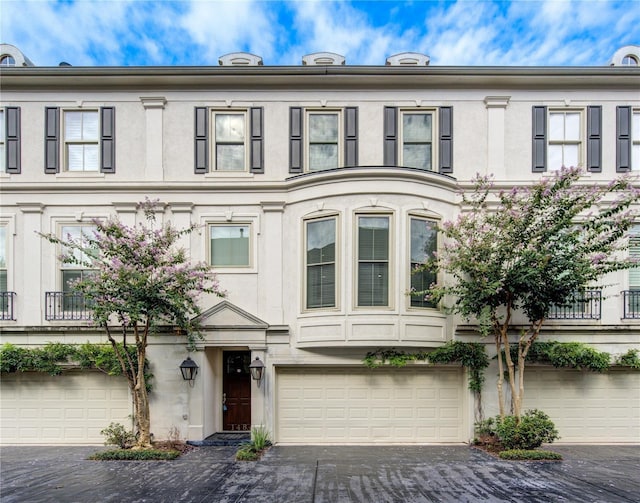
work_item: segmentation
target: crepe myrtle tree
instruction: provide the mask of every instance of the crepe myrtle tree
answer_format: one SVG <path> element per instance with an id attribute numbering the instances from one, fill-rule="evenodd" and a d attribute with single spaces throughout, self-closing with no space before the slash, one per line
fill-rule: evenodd
<path id="1" fill-rule="evenodd" d="M 623 251 L 627 246 L 628 231 L 638 214 L 639 190 L 633 179 L 623 176 L 608 183 L 586 183 L 581 180 L 581 171 L 576 168 L 564 168 L 554 174 L 528 186 L 517 186 L 509 190 L 495 190 L 491 177 L 477 176 L 473 181 L 472 191 L 463 197 L 462 213 L 456 221 L 444 223 L 441 229 L 444 243 L 441 251 L 421 267 L 444 271 L 446 282 L 423 292 L 429 300 L 442 303 L 449 309 L 467 320 L 476 319 L 482 335 L 493 335 L 498 358 L 498 391 L 500 416 L 505 417 L 504 368 L 506 364 L 513 413 L 519 421 L 524 394 L 524 369 L 528 352 L 553 307 L 571 304 L 577 293 L 594 284 L 608 273 L 635 266 L 633 259 L 625 259 Z M 517 362 L 511 357 L 509 335 L 515 311 L 522 311 L 528 321 L 517 337 Z"/>
<path id="2" fill-rule="evenodd" d="M 130 228 L 116 218 L 92 220 L 95 227 L 93 234 L 76 240 L 70 235 L 59 238 L 51 234 L 42 236 L 51 242 L 62 246 L 62 253 L 59 258 L 63 263 L 79 265 L 94 272 L 72 285 L 74 290 L 84 295 L 86 302 L 92 307 L 92 322 L 106 331 L 107 338 L 113 347 L 132 394 L 135 426 L 138 432 L 137 448 L 145 448 L 151 446 L 149 401 L 144 371 L 149 335 L 160 325 L 173 325 L 178 332 L 186 335 L 191 347 L 199 335 L 194 319 L 202 312 L 196 300 L 203 293 L 225 296 L 210 265 L 202 263 L 193 264 L 189 262 L 185 250 L 177 246 L 178 239 L 195 231 L 196 225 L 179 231 L 170 224 L 156 225 L 155 215 L 158 202 L 147 200 L 137 206 L 144 211 L 146 222 Z M 131 344 L 135 345 L 135 359 L 126 350 Z"/>

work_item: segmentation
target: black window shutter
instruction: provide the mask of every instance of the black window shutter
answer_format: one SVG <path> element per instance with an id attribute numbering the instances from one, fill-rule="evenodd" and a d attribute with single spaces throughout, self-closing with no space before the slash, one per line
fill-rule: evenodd
<path id="1" fill-rule="evenodd" d="M 209 150 L 208 128 L 209 116 L 207 107 L 195 107 L 195 140 L 194 163 L 194 172 L 197 174 L 203 174 L 208 172 L 209 166 L 209 158 L 208 154 Z"/>
<path id="2" fill-rule="evenodd" d="M 397 150 L 397 121 L 398 109 L 395 107 L 384 106 L 384 112 L 383 125 L 384 133 L 383 156 L 383 164 L 386 166 L 397 166 L 398 162 Z"/>
<path id="3" fill-rule="evenodd" d="M 439 173 L 453 173 L 453 107 L 447 106 L 449 107 L 441 107 L 439 111 Z"/>
<path id="4" fill-rule="evenodd" d="M 632 110 L 630 106 L 618 106 L 616 110 L 616 172 L 625 172 L 631 170 L 631 128 Z"/>
<path id="5" fill-rule="evenodd" d="M 116 169 L 115 148 L 115 107 L 102 107 L 100 110 L 100 124 L 101 128 L 100 133 L 101 142 L 100 149 L 101 158 L 100 169 L 101 173 L 115 173 Z"/>
<path id="6" fill-rule="evenodd" d="M 546 171 L 546 122 L 547 108 L 544 106 L 532 106 L 532 172 L 542 172 Z"/>
<path id="7" fill-rule="evenodd" d="M 250 157 L 250 171 L 253 173 L 264 173 L 263 144 L 264 127 L 263 126 L 263 107 L 252 107 L 250 110 L 250 130 L 251 134 Z"/>
<path id="8" fill-rule="evenodd" d="M 357 166 L 358 164 L 358 107 L 346 107 L 345 110 L 345 161 L 344 165 L 348 167 Z"/>
<path id="9" fill-rule="evenodd" d="M 5 107 L 6 150 L 6 173 L 19 174 L 21 171 L 21 141 L 20 136 L 21 132 L 20 117 L 20 107 Z"/>
<path id="10" fill-rule="evenodd" d="M 60 172 L 59 137 L 60 130 L 59 111 L 59 107 L 45 107 L 45 173 L 50 174 L 54 174 Z"/>
<path id="11" fill-rule="evenodd" d="M 289 173 L 302 173 L 303 169 L 303 109 L 300 107 L 290 107 L 290 121 L 289 158 Z"/>
<path id="12" fill-rule="evenodd" d="M 587 109 L 587 170 L 593 172 L 602 172 L 601 132 L 602 128 L 602 106 L 589 106 Z"/>

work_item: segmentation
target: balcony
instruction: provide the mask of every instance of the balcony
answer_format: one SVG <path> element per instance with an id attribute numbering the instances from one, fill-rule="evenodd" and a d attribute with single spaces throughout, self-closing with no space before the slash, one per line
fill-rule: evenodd
<path id="1" fill-rule="evenodd" d="M 628 290 L 623 292 L 623 319 L 640 319 L 640 290 Z"/>
<path id="2" fill-rule="evenodd" d="M 14 309 L 16 292 L 0 291 L 0 320 L 7 320 L 16 321 Z"/>
<path id="3" fill-rule="evenodd" d="M 586 290 L 583 292 L 578 293 L 562 305 L 552 306 L 547 319 L 552 320 L 597 320 L 601 319 L 601 308 L 602 294 L 601 290 Z"/>
<path id="4" fill-rule="evenodd" d="M 48 321 L 68 321 L 89 320 L 92 318 L 91 303 L 85 299 L 84 295 L 74 292 L 45 292 L 45 319 Z"/>

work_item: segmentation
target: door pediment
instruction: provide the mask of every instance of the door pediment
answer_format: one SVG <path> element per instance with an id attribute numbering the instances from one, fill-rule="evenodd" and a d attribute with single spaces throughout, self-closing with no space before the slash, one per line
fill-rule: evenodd
<path id="1" fill-rule="evenodd" d="M 240 308 L 226 300 L 224 300 L 205 311 L 196 319 L 203 330 L 227 329 L 240 330 L 261 330 L 265 331 L 269 326 L 266 322 Z"/>

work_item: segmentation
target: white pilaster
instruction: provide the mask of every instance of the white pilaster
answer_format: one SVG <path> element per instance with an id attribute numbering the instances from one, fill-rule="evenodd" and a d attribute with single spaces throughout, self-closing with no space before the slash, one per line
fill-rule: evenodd
<path id="1" fill-rule="evenodd" d="M 163 110 L 166 104 L 166 98 L 162 97 L 139 97 L 145 110 L 146 126 L 145 179 L 154 181 L 163 180 L 164 176 L 163 169 Z"/>
<path id="2" fill-rule="evenodd" d="M 487 163 L 487 174 L 493 174 L 497 180 L 506 178 L 505 153 L 505 111 L 511 96 L 487 96 L 484 101 L 487 109 L 487 150 L 488 154 Z"/>

